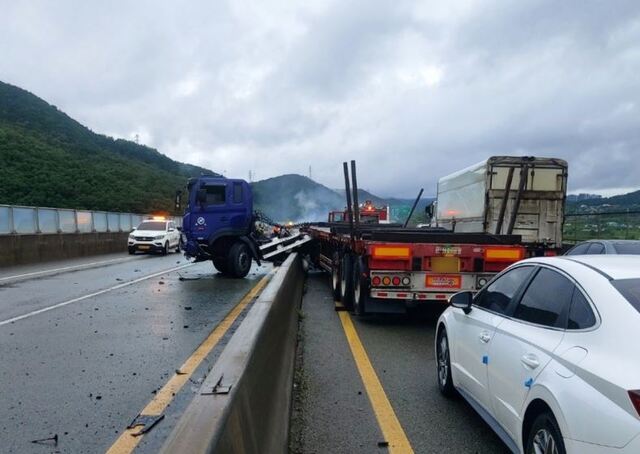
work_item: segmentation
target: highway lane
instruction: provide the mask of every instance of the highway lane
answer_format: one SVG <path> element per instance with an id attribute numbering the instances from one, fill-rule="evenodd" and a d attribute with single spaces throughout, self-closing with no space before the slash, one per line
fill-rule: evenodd
<path id="1" fill-rule="evenodd" d="M 116 440 L 133 418 L 147 405 L 223 319 L 263 277 L 269 268 L 254 266 L 248 278 L 239 280 L 224 278 L 214 272 L 211 263 L 189 265 L 179 253 L 166 256 L 112 256 L 1 271 L 0 276 L 0 442 L 2 452 L 21 453 L 64 452 L 105 452 Z M 168 434 L 180 411 L 188 402 L 242 316 L 240 316 L 211 351 L 205 352 L 186 385 L 170 399 L 164 419 L 145 437 L 137 451 L 155 452 Z M 31 443 L 58 434 L 58 443 Z"/>
<path id="2" fill-rule="evenodd" d="M 509 453 L 508 449 L 463 399 L 449 399 L 442 397 L 437 388 L 434 349 L 435 323 L 440 311 L 427 311 L 409 316 L 381 316 L 358 319 L 345 312 L 335 312 L 326 275 L 311 273 L 309 277 L 302 309 L 304 316 L 301 337 L 302 341 L 298 365 L 295 402 L 292 427 L 292 445 L 294 453 L 366 453 L 383 452 L 404 453 Z"/>

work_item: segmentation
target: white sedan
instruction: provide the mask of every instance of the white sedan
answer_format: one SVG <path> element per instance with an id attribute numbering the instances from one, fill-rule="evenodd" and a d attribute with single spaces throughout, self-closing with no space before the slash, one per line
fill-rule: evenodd
<path id="1" fill-rule="evenodd" d="M 621 453 L 640 453 L 640 256 L 570 256 L 528 259 L 513 265 L 500 274 L 474 297 L 470 292 L 460 292 L 450 299 L 451 306 L 438 319 L 436 341 L 437 378 L 440 391 L 447 396 L 461 394 L 494 430 L 513 452 L 531 454 L 536 453 Z"/>

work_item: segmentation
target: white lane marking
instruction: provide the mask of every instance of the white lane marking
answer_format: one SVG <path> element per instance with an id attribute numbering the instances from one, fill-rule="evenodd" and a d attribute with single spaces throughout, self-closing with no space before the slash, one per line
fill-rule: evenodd
<path id="1" fill-rule="evenodd" d="M 20 279 L 20 278 L 37 276 L 37 275 L 50 273 L 54 274 L 59 272 L 72 270 L 75 269 L 79 269 L 85 267 L 91 267 L 97 265 L 106 264 L 121 261 L 119 262 L 124 262 L 133 260 L 133 258 L 117 258 L 119 259 L 106 260 L 108 261 L 92 262 L 83 264 L 75 265 L 53 269 L 44 270 L 40 271 L 10 276 L 4 277 L 0 277 L 0 281 L 15 279 Z"/>
<path id="2" fill-rule="evenodd" d="M 111 291 L 120 289 L 151 278 L 155 277 L 194 265 L 196 263 L 189 263 L 187 264 L 172 268 L 130 281 L 122 283 L 112 287 L 66 301 L 21 315 L 6 320 L 0 321 L 0 326 L 8 324 L 36 315 L 56 309 L 70 304 L 94 297 Z"/>

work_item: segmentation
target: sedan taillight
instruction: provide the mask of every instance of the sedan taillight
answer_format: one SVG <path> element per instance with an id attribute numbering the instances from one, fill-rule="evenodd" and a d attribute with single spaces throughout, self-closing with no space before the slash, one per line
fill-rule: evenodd
<path id="1" fill-rule="evenodd" d="M 640 416 L 640 390 L 631 390 L 633 391 L 628 391 L 629 396 L 639 416 Z"/>

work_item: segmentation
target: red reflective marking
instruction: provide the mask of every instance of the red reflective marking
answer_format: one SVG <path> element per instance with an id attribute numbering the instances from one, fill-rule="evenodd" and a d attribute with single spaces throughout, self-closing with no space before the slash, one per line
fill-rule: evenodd
<path id="1" fill-rule="evenodd" d="M 447 295 L 438 294 L 434 296 L 436 297 L 434 298 L 439 299 L 446 299 L 447 297 Z"/>

